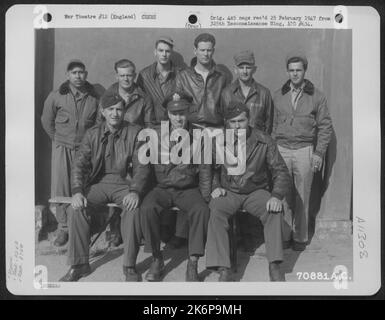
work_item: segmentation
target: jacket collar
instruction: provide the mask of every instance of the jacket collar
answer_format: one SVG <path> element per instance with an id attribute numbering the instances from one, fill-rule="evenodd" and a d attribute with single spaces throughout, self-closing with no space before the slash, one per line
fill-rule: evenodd
<path id="1" fill-rule="evenodd" d="M 157 62 L 154 62 L 150 67 L 150 73 L 155 81 L 156 77 L 157 79 L 158 73 L 157 66 Z M 170 61 L 171 65 L 170 74 L 175 75 L 177 71 L 177 67 L 171 62 Z"/>
<path id="2" fill-rule="evenodd" d="M 135 83 L 134 84 L 134 89 L 131 95 L 132 99 L 136 98 L 137 97 L 144 97 L 145 95 L 141 88 Z M 119 86 L 118 82 L 116 82 L 110 86 L 107 90 L 108 92 L 112 92 L 118 95 L 119 95 Z"/>
<path id="3" fill-rule="evenodd" d="M 106 124 L 106 121 L 104 120 L 101 125 L 100 128 L 100 141 L 103 142 L 108 139 L 110 132 Z M 125 140 L 126 139 L 126 135 L 124 133 L 128 124 L 126 121 L 122 121 L 120 128 L 115 132 L 115 134 L 118 138 L 121 137 Z"/>
<path id="4" fill-rule="evenodd" d="M 196 72 L 195 68 L 197 61 L 196 57 L 194 57 L 191 62 L 190 67 L 186 68 L 189 72 L 194 74 L 195 75 L 200 75 Z M 220 74 L 222 74 L 214 60 L 212 60 L 213 67 L 211 68 L 209 72 L 208 77 L 215 73 Z"/>
<path id="5" fill-rule="evenodd" d="M 313 83 L 306 79 L 304 81 L 305 85 L 303 89 L 303 92 L 308 93 L 306 94 L 313 95 L 314 93 L 314 87 Z M 283 86 L 281 90 L 282 95 L 284 95 L 290 91 L 291 89 L 290 84 L 290 80 L 288 80 Z"/>
<path id="6" fill-rule="evenodd" d="M 86 81 L 84 87 L 86 93 L 95 98 L 98 98 L 98 96 L 94 88 L 90 83 Z M 66 82 L 62 83 L 60 87 L 59 88 L 59 92 L 61 95 L 65 95 L 71 92 L 69 81 L 67 80 Z"/>
<path id="7" fill-rule="evenodd" d="M 239 90 L 241 90 L 240 82 L 239 79 L 236 79 L 231 85 L 231 91 L 234 93 Z M 251 86 L 251 91 L 250 89 L 249 95 L 255 92 L 259 94 L 260 92 L 260 88 L 258 86 L 257 82 L 253 79 Z"/>

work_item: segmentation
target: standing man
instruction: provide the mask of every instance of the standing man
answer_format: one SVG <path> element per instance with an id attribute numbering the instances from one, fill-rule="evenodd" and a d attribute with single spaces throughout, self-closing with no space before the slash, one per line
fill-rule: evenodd
<path id="1" fill-rule="evenodd" d="M 173 40 L 169 37 L 165 36 L 161 36 L 156 40 L 154 54 L 156 61 L 142 70 L 138 75 L 137 84 L 142 88 L 144 92 L 150 96 L 154 107 L 155 117 L 156 124 L 160 124 L 161 120 L 168 120 L 168 116 L 166 108 L 163 105 L 165 100 L 171 93 L 175 91 L 176 79 L 176 75 L 180 70 L 175 66 L 171 60 L 174 44 Z M 177 249 L 183 246 L 186 242 L 188 230 L 187 218 L 184 213 L 177 214 L 176 223 L 176 233 L 167 243 L 168 247 Z M 171 215 L 164 215 L 163 217 L 166 223 L 172 218 L 173 213 L 170 213 Z"/>
<path id="2" fill-rule="evenodd" d="M 203 128 L 208 127 L 223 127 L 223 118 L 221 106 L 221 93 L 228 83 L 226 75 L 218 68 L 213 59 L 216 41 L 214 36 L 208 33 L 204 33 L 197 36 L 194 41 L 194 59 L 192 59 L 191 66 L 179 72 L 176 78 L 176 91 L 184 93 L 193 98 L 193 100 L 188 112 L 188 118 L 193 127 Z M 183 238 L 187 228 L 187 220 L 182 216 L 177 219 L 176 237 Z"/>
<path id="3" fill-rule="evenodd" d="M 160 248 L 160 217 L 163 210 L 176 206 L 187 215 L 187 221 L 189 229 L 188 236 L 188 242 L 189 258 L 186 273 L 186 281 L 199 281 L 197 269 L 198 261 L 199 257 L 204 255 L 207 230 L 207 225 L 209 217 L 209 209 L 206 202 L 209 198 L 210 194 L 210 178 L 208 166 L 192 164 L 190 160 L 190 164 L 153 164 L 157 183 L 155 188 L 147 194 L 141 207 L 141 219 L 143 219 L 143 231 L 146 242 L 146 251 L 152 252 L 153 260 L 150 269 L 146 275 L 147 281 L 160 281 L 164 267 L 163 257 Z M 183 129 L 190 130 L 187 118 L 190 103 L 188 99 L 175 93 L 171 101 L 165 100 L 165 106 L 167 109 L 170 122 L 170 134 L 174 130 Z M 163 140 L 171 137 L 161 137 L 161 131 L 158 129 L 158 135 L 161 141 L 162 148 L 167 147 L 168 141 Z M 175 141 L 170 141 L 168 150 L 172 150 Z M 192 134 L 189 132 L 191 140 Z"/>
<path id="4" fill-rule="evenodd" d="M 79 60 L 71 60 L 67 66 L 67 81 L 62 84 L 58 90 L 50 93 L 45 101 L 41 120 L 43 128 L 52 140 L 51 191 L 51 197 L 64 196 L 68 197 L 71 196 L 71 184 L 70 180 L 71 172 L 71 168 L 76 152 L 87 129 L 93 126 L 96 120 L 98 107 L 98 97 L 92 85 L 86 81 L 87 77 L 87 72 L 84 63 Z M 59 231 L 54 242 L 54 246 L 62 246 L 66 244 L 68 240 L 68 236 L 67 217 L 65 207 L 68 205 L 58 205 L 56 208 L 56 216 Z"/>
<path id="5" fill-rule="evenodd" d="M 90 273 L 89 256 L 89 245 L 91 237 L 91 224 L 102 213 L 101 209 L 109 202 L 114 202 L 123 209 L 121 226 L 124 246 L 123 269 L 127 281 L 139 281 L 139 276 L 136 271 L 135 264 L 141 238 L 138 206 L 149 172 L 149 167 L 140 163 L 138 159 L 139 144 L 136 139 L 141 127 L 123 121 L 124 113 L 124 102 L 119 95 L 107 94 L 102 97 L 101 102 L 102 113 L 105 119 L 101 124 L 92 128 L 86 133 L 72 169 L 72 205 L 68 208 L 69 227 L 68 263 L 71 267 L 67 273 L 60 281 L 76 281 Z"/>
<path id="6" fill-rule="evenodd" d="M 280 152 L 286 163 L 295 185 L 295 195 L 289 195 L 290 208 L 294 211 L 293 223 L 293 238 L 292 249 L 298 251 L 304 251 L 308 241 L 309 200 L 310 196 L 313 174 L 321 169 L 323 161 L 333 130 L 325 95 L 314 86 L 305 76 L 308 64 L 306 56 L 301 52 L 295 52 L 287 56 L 286 66 L 289 79 L 274 95 L 274 102 L 275 110 L 273 132 L 272 136 L 277 141 Z M 289 215 L 290 220 L 293 215 Z"/>
<path id="7" fill-rule="evenodd" d="M 222 91 L 227 84 L 227 79 L 223 72 L 220 71 L 213 59 L 216 40 L 212 34 L 204 33 L 197 36 L 194 41 L 194 54 L 196 58 L 196 64 L 179 72 L 176 78 L 176 91 L 185 93 L 194 98 L 189 111 L 189 121 L 194 125 L 200 127 L 218 127 L 223 126 L 223 117 L 221 109 L 220 100 Z"/>
<path id="8" fill-rule="evenodd" d="M 156 62 L 144 68 L 138 75 L 137 84 L 142 88 L 144 92 L 150 96 L 154 107 L 155 117 L 156 124 L 160 124 L 161 120 L 167 120 L 167 110 L 162 106 L 165 98 L 175 91 L 175 81 L 176 75 L 179 70 L 172 62 L 171 60 L 174 44 L 173 40 L 169 37 L 163 36 L 156 39 L 154 54 Z"/>
<path id="9" fill-rule="evenodd" d="M 150 127 L 154 125 L 155 119 L 153 104 L 150 96 L 145 93 L 135 82 L 136 74 L 136 68 L 133 62 L 127 59 L 123 59 L 116 62 L 114 66 L 117 82 L 110 86 L 107 90 L 105 94 L 118 94 L 124 101 L 124 107 L 125 111 L 124 120 L 130 123 L 138 124 L 143 127 Z"/>
<path id="10" fill-rule="evenodd" d="M 222 108 L 226 109 L 231 101 L 236 101 L 244 103 L 248 107 L 250 115 L 250 126 L 257 128 L 271 135 L 273 120 L 273 101 L 269 90 L 253 79 L 253 76 L 257 69 L 253 52 L 248 50 L 237 53 L 234 57 L 234 62 L 235 64 L 234 71 L 237 78 L 232 84 L 226 87 L 222 93 Z"/>
<path id="11" fill-rule="evenodd" d="M 232 165 L 227 162 L 219 167 L 219 172 L 214 175 L 212 199 L 209 205 L 210 209 L 210 216 L 206 252 L 206 263 L 208 268 L 217 268 L 220 273 L 219 281 L 231 281 L 229 237 L 228 232 L 228 219 L 241 208 L 260 219 L 264 227 L 264 234 L 267 258 L 269 262 L 269 273 L 271 281 L 284 281 L 284 277 L 281 273 L 280 264 L 283 260 L 282 235 L 282 200 L 284 196 L 290 189 L 290 177 L 288 171 L 275 143 L 269 135 L 255 128 L 249 127 L 249 109 L 242 102 L 231 102 L 225 110 L 224 116 L 226 123 L 226 128 L 235 130 L 236 139 L 235 144 L 243 142 L 238 141 L 239 130 L 246 130 L 246 166 L 245 173 L 236 176 L 228 174 L 228 168 Z M 270 188 L 269 175 L 272 179 L 272 187 Z"/>
<path id="12" fill-rule="evenodd" d="M 273 101 L 269 90 L 254 80 L 253 76 L 256 72 L 255 59 L 252 51 L 248 50 L 237 53 L 234 57 L 234 72 L 237 78 L 232 84 L 226 87 L 222 93 L 222 108 L 226 109 L 231 101 L 241 102 L 247 106 L 249 110 L 249 117 L 250 121 L 249 125 L 259 129 L 270 135 L 271 133 L 273 121 Z M 249 214 L 246 214 L 239 217 L 240 232 L 242 236 L 243 247 L 245 251 L 254 251 L 255 241 L 256 219 Z"/>

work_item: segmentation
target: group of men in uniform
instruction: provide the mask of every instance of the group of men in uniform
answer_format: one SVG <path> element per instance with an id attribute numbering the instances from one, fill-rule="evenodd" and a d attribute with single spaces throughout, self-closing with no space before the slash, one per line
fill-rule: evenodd
<path id="1" fill-rule="evenodd" d="M 149 281 L 160 281 L 165 268 L 161 248 L 161 216 L 164 211 L 174 206 L 179 208 L 176 239 L 187 238 L 189 256 L 186 273 L 186 281 L 198 281 L 198 259 L 206 254 L 206 267 L 220 272 L 219 281 L 231 281 L 228 232 L 229 218 L 241 208 L 260 219 L 264 227 L 264 237 L 271 281 L 285 281 L 280 266 L 283 260 L 283 248 L 303 251 L 308 242 L 309 199 L 313 173 L 320 170 L 333 129 L 324 94 L 305 78 L 308 62 L 306 57 L 301 51 L 288 55 L 285 63 L 289 79 L 272 97 L 269 90 L 253 79 L 256 70 L 255 59 L 252 51 L 241 51 L 234 56 L 234 71 L 237 77 L 232 84 L 221 67 L 214 62 L 215 40 L 213 35 L 206 33 L 197 36 L 194 42 L 194 58 L 190 67 L 179 69 L 172 61 L 174 42 L 170 37 L 160 37 L 155 44 L 155 62 L 137 74 L 134 63 L 126 58 L 115 63 L 116 81 L 99 99 L 92 85 L 86 81 L 87 73 L 84 63 L 76 59 L 67 64 L 67 81 L 46 98 L 42 118 L 43 127 L 52 140 L 52 175 L 51 196 L 72 196 L 71 205 L 59 205 L 56 214 L 59 230 L 55 245 L 63 245 L 68 242 L 68 262 L 70 269 L 60 281 L 76 281 L 90 273 L 89 250 L 92 222 L 105 220 L 103 206 L 112 201 L 122 209 L 120 225 L 124 249 L 123 270 L 127 281 L 141 281 L 135 266 L 140 244 L 144 238 L 145 251 L 152 253 L 153 260 L 145 278 Z M 145 143 L 137 137 L 144 127 L 153 128 L 161 139 L 160 121 L 169 121 L 169 130 L 186 129 L 192 136 L 192 129 L 234 129 L 236 145 L 241 131 L 246 133 L 246 160 L 244 172 L 240 175 L 229 175 L 231 164 L 157 163 L 144 164 L 139 155 L 140 147 Z M 167 148 L 172 149 L 177 141 L 169 141 Z M 283 213 L 283 201 L 289 204 Z"/>

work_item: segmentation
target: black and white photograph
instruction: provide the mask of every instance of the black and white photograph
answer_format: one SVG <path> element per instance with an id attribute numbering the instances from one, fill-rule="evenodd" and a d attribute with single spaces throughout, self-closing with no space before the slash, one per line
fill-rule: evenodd
<path id="1" fill-rule="evenodd" d="M 162 7 L 140 9 L 114 6 L 105 11 L 92 8 L 77 11 L 75 6 L 51 9 L 42 19 L 49 27 L 33 29 L 33 76 L 31 86 L 33 95 L 31 131 L 25 132 L 33 142 L 32 191 L 34 207 L 30 209 L 28 229 L 34 240 L 26 246 L 24 241 L 14 240 L 10 246 L 20 254 L 27 252 L 33 262 L 34 278 L 32 286 L 50 291 L 103 283 L 114 293 L 113 286 L 120 286 L 120 294 L 133 295 L 160 292 L 163 285 L 171 294 L 188 293 L 260 294 L 272 282 L 278 282 L 286 294 L 297 294 L 294 288 L 310 293 L 345 294 L 360 276 L 357 270 L 363 270 L 355 261 L 374 257 L 365 241 L 368 236 L 368 215 L 355 210 L 353 195 L 357 152 L 355 141 L 366 141 L 355 128 L 354 94 L 367 97 L 371 91 L 354 83 L 358 73 L 353 42 L 355 27 L 331 27 L 343 21 L 332 10 L 301 9 L 281 10 L 223 8 L 217 15 L 212 7 L 184 8 L 187 23 L 173 27 L 153 23 L 133 25 L 132 20 L 154 19 L 165 11 Z M 9 267 L 8 280 L 17 275 L 17 262 L 14 257 L 15 272 Z M 263 283 L 264 287 L 252 288 L 247 283 Z M 221 287 L 209 287 L 217 282 L 228 282 Z M 60 14 L 60 24 L 67 23 L 66 27 L 54 24 Z M 379 219 L 380 212 L 373 210 L 373 219 Z M 351 14 L 349 22 L 357 21 L 357 15 Z M 23 117 L 21 106 L 18 117 Z"/>

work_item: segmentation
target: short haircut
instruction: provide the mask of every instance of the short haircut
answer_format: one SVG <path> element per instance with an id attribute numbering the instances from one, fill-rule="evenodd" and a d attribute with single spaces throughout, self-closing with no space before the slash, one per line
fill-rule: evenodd
<path id="1" fill-rule="evenodd" d="M 202 42 L 211 42 L 213 46 L 214 47 L 215 47 L 216 41 L 214 36 L 208 33 L 204 33 L 199 35 L 195 38 L 194 43 L 195 48 L 197 48 L 199 43 Z"/>
<path id="2" fill-rule="evenodd" d="M 304 68 L 305 72 L 307 69 L 307 65 L 308 65 L 307 61 L 300 57 L 291 57 L 291 58 L 287 60 L 287 64 L 286 66 L 288 70 L 288 68 L 290 63 L 293 63 L 302 62 L 302 64 Z"/>
<path id="3" fill-rule="evenodd" d="M 127 59 L 121 59 L 114 64 L 114 68 L 117 73 L 117 71 L 118 68 L 130 68 L 130 67 L 136 70 L 135 64 L 131 61 Z"/>
<path id="4" fill-rule="evenodd" d="M 164 40 L 160 40 L 162 39 L 158 40 L 155 42 L 155 48 L 156 50 L 159 43 L 163 43 L 167 45 L 172 49 L 173 49 L 173 45 L 169 43 Z"/>

